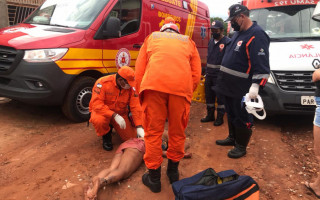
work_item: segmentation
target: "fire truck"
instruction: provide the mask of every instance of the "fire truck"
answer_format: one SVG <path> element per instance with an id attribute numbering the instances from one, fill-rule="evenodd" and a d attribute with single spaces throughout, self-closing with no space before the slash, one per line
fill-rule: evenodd
<path id="1" fill-rule="evenodd" d="M 145 38 L 153 31 L 159 31 L 164 23 L 164 19 L 169 16 L 174 19 L 182 34 L 188 35 L 195 41 L 202 61 L 202 67 L 206 66 L 206 60 L 209 37 L 208 28 L 210 24 L 210 18 L 208 6 L 197 0 L 68 0 L 47 0 L 19 25 L 0 29 L 0 95 L 22 102 L 39 105 L 60 105 L 64 114 L 70 119 L 77 122 L 88 120 L 89 116 L 88 104 L 91 98 L 92 86 L 99 77 L 114 73 L 123 66 L 134 67 L 141 46 Z"/>
<path id="2" fill-rule="evenodd" d="M 314 113 L 315 104 L 314 95 L 315 86 L 312 82 L 312 72 L 320 67 L 320 23 L 311 18 L 314 11 L 315 7 L 319 0 L 243 0 L 242 4 L 248 7 L 250 11 L 250 18 L 261 26 L 269 36 L 271 40 L 270 49 L 270 64 L 271 72 L 270 77 L 264 89 L 261 93 L 266 109 L 270 114 L 307 114 Z"/>

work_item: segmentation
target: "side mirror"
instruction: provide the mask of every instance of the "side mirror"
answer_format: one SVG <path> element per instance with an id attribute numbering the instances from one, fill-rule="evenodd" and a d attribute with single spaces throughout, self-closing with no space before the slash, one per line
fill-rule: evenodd
<path id="1" fill-rule="evenodd" d="M 315 8 L 314 13 L 313 11 L 312 19 L 316 21 L 319 21 L 320 23 L 320 2 L 318 2 L 316 7 Z"/>
<path id="2" fill-rule="evenodd" d="M 103 32 L 103 36 L 106 38 L 119 38 L 121 36 L 120 27 L 120 19 L 119 19 L 115 17 L 109 17 L 109 18 L 105 24 L 104 23 Z"/>

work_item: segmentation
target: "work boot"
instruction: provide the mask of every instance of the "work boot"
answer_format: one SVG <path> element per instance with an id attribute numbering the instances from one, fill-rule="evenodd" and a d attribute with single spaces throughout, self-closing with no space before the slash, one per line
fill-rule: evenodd
<path id="1" fill-rule="evenodd" d="M 244 156 L 245 154 L 246 156 L 246 148 L 248 144 L 252 134 L 252 130 L 247 128 L 236 128 L 236 143 L 234 149 L 230 150 L 228 153 L 228 157 L 233 158 L 239 158 Z"/>
<path id="2" fill-rule="evenodd" d="M 177 162 L 173 162 L 172 160 L 168 159 L 167 175 L 169 179 L 170 183 L 171 184 L 179 180 L 179 170 L 178 172 L 179 161 Z"/>
<path id="3" fill-rule="evenodd" d="M 103 142 L 102 147 L 103 145 L 103 147 L 106 151 L 110 151 L 113 150 L 112 137 L 112 129 L 110 129 L 110 131 L 106 134 L 102 136 Z"/>
<path id="4" fill-rule="evenodd" d="M 224 113 L 220 112 L 218 112 L 217 117 L 218 118 L 214 121 L 213 125 L 215 126 L 219 126 L 223 124 L 224 123 L 223 116 L 224 118 Z"/>
<path id="5" fill-rule="evenodd" d="M 214 121 L 215 119 L 214 113 L 215 109 L 216 108 L 212 107 L 207 106 L 207 116 L 201 119 L 201 121 L 202 123 Z"/>
<path id="6" fill-rule="evenodd" d="M 147 186 L 152 192 L 157 193 L 161 192 L 161 184 L 160 180 L 161 176 L 161 167 L 158 167 L 160 168 L 153 170 L 155 169 L 149 169 L 149 172 L 145 173 L 142 177 L 142 180 L 143 184 Z"/>
<path id="7" fill-rule="evenodd" d="M 234 133 L 235 135 L 234 131 L 235 133 L 234 127 L 230 120 L 228 120 L 228 124 L 229 134 L 227 138 L 223 140 L 216 140 L 216 144 L 218 145 L 225 146 L 234 146 L 235 144 L 235 137 Z"/>

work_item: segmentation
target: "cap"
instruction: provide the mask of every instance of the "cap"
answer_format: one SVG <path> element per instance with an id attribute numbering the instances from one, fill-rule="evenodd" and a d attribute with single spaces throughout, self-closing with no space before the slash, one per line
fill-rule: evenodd
<path id="1" fill-rule="evenodd" d="M 221 21 L 215 20 L 217 21 L 213 21 L 211 27 L 209 28 L 214 29 L 223 29 L 224 27 L 223 23 Z"/>
<path id="2" fill-rule="evenodd" d="M 247 7 L 243 5 L 239 4 L 235 4 L 229 7 L 229 18 L 225 21 L 230 21 L 235 17 L 241 13 L 246 12 L 244 11 L 249 11 Z"/>
<path id="3" fill-rule="evenodd" d="M 122 78 L 126 79 L 126 80 L 131 87 L 136 87 L 135 77 L 135 73 L 133 69 L 127 66 L 125 66 L 121 67 L 118 71 L 118 73 Z"/>
<path id="4" fill-rule="evenodd" d="M 165 24 L 171 23 L 175 23 L 175 20 L 171 17 L 166 17 L 164 23 Z"/>
<path id="5" fill-rule="evenodd" d="M 180 33 L 179 28 L 175 23 L 175 20 L 171 17 L 166 17 L 164 21 L 164 25 L 161 27 L 160 32 L 162 32 L 166 30 L 167 29 L 171 29 L 178 33 Z"/>

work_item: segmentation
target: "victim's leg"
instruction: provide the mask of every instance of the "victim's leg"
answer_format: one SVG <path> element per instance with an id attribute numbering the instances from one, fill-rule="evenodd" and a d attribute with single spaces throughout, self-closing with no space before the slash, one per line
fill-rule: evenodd
<path id="1" fill-rule="evenodd" d="M 86 194 L 89 199 L 92 198 L 93 198 L 96 196 L 99 189 L 100 188 L 103 181 L 104 177 L 108 176 L 109 173 L 114 170 L 117 169 L 120 163 L 121 159 L 123 153 L 117 153 L 113 158 L 110 167 L 101 171 L 97 176 L 93 177 L 92 182 L 92 184 L 93 186 L 87 190 L 87 194 Z"/>
<path id="2" fill-rule="evenodd" d="M 108 184 L 116 182 L 127 178 L 133 174 L 138 168 L 141 164 L 143 158 L 143 154 L 138 150 L 134 148 L 128 148 L 126 149 L 125 149 L 123 154 L 121 158 L 119 166 L 115 169 L 111 170 L 111 171 L 108 175 L 104 177 L 107 181 Z"/>

